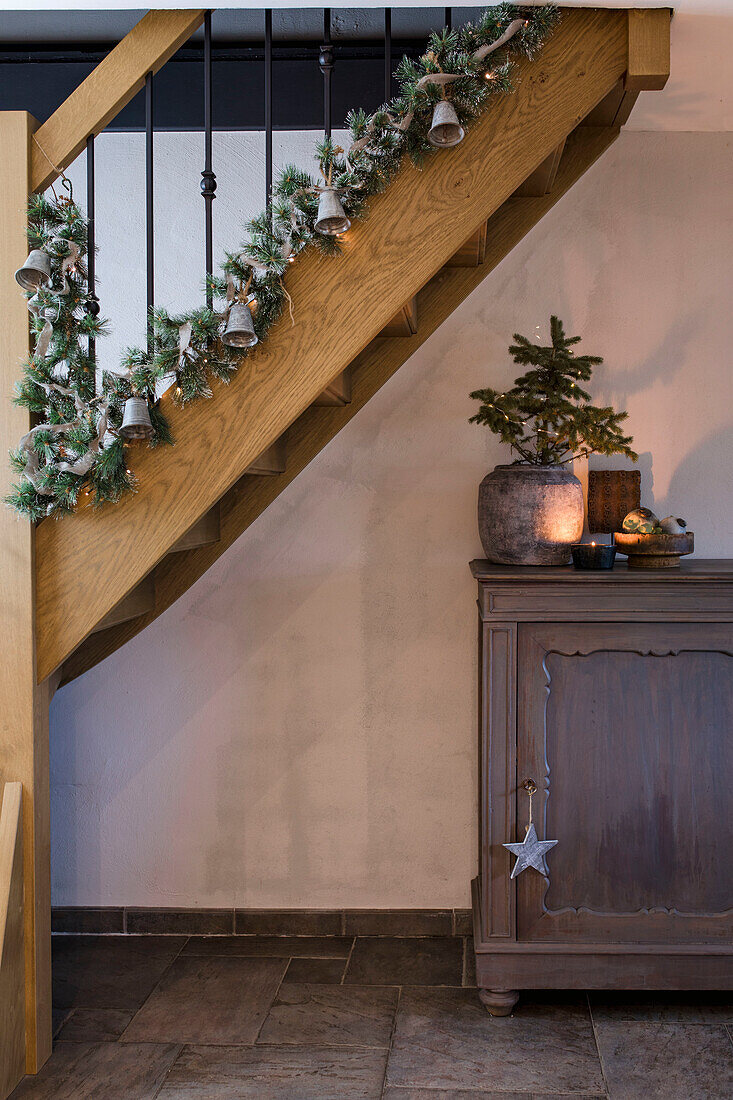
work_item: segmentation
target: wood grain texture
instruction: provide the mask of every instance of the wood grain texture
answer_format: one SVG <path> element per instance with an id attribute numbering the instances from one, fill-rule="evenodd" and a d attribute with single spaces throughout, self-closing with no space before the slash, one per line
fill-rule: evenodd
<path id="1" fill-rule="evenodd" d="M 38 130 L 33 144 L 31 166 L 31 190 L 40 192 L 58 177 L 57 169 L 65 169 L 82 150 L 88 137 L 100 133 L 132 99 L 143 86 L 147 73 L 156 73 L 203 22 L 204 10 L 154 10 L 148 12 L 118 45 L 111 51 Z"/>
<path id="2" fill-rule="evenodd" d="M 281 318 L 266 341 L 213 400 L 170 411 L 172 432 L 184 445 L 152 451 L 139 449 L 130 457 L 142 488 L 111 509 L 84 509 L 67 524 L 41 524 L 38 533 L 38 675 L 48 676 L 121 598 L 151 570 L 183 533 L 236 482 L 250 463 L 275 441 L 382 329 L 404 301 L 417 293 L 452 256 L 456 240 L 465 239 L 500 205 L 614 85 L 626 68 L 626 19 L 612 11 L 568 11 L 536 62 L 520 63 L 515 94 L 499 99 L 478 121 L 458 148 L 434 155 L 420 173 L 406 163 L 389 190 L 372 201 L 369 218 L 351 230 L 340 261 L 311 251 L 288 274 L 297 323 Z M 359 300 L 359 324 L 354 323 L 354 301 Z"/>
<path id="3" fill-rule="evenodd" d="M 314 403 L 317 406 L 341 406 L 349 403 L 351 399 L 351 376 L 350 369 L 348 368 L 342 372 L 329 384 L 319 396 Z"/>
<path id="4" fill-rule="evenodd" d="M 25 1073 L 25 985 L 23 928 L 22 802 L 22 783 L 16 782 L 4 784 L 0 814 L 0 1099 L 5 1100 Z"/>
<path id="5" fill-rule="evenodd" d="M 473 267 L 481 265 L 484 261 L 486 245 L 487 229 L 485 221 L 463 244 L 453 255 L 446 264 L 447 267 Z"/>
<path id="6" fill-rule="evenodd" d="M 670 73 L 670 24 L 672 8 L 656 8 L 654 9 L 629 9 L 628 14 L 628 63 L 624 89 L 631 94 L 643 90 L 659 90 L 665 87 Z"/>
<path id="7" fill-rule="evenodd" d="M 533 197 L 546 195 L 552 190 L 565 146 L 565 138 L 558 145 L 520 186 L 514 194 L 519 197 Z"/>
<path id="8" fill-rule="evenodd" d="M 508 200 L 489 221 L 490 232 L 485 264 L 480 267 L 444 269 L 419 294 L 420 325 L 417 335 L 408 339 L 376 340 L 353 361 L 351 403 L 341 408 L 310 408 L 288 429 L 288 463 L 286 472 L 276 479 L 244 478 L 221 501 L 221 538 L 217 544 L 164 559 L 156 569 L 156 610 L 140 620 L 92 635 L 64 664 L 62 683 L 68 682 L 111 654 L 171 605 L 198 579 L 320 451 L 338 433 L 394 373 L 441 324 L 616 139 L 617 130 L 582 128 L 570 136 L 552 194 L 541 198 Z"/>
<path id="9" fill-rule="evenodd" d="M 4 508 L 0 510 L 0 604 L 3 620 L 0 667 L 0 776 L 6 781 L 20 781 L 23 786 L 23 845 L 25 896 L 25 943 L 27 1067 L 32 1072 L 46 1061 L 51 1049 L 50 956 L 50 837 L 48 780 L 48 685 L 36 689 L 34 614 L 34 528 Z M 26 112 L 4 112 L 0 114 L 0 250 L 3 260 L 0 281 L 3 316 L 0 328 L 0 376 L 3 399 L 0 403 L 0 449 L 6 486 L 12 477 L 7 458 L 8 451 L 29 428 L 29 413 L 7 400 L 20 373 L 20 362 L 29 352 L 28 308 L 12 274 L 27 256 L 26 227 L 26 206 L 30 183 L 30 136 L 37 123 Z"/>
<path id="10" fill-rule="evenodd" d="M 155 590 L 153 573 L 145 578 L 112 609 L 101 621 L 95 629 L 100 630 L 122 623 L 152 610 L 155 605 Z"/>
<path id="11" fill-rule="evenodd" d="M 415 334 L 418 328 L 417 311 L 417 297 L 413 298 L 405 304 L 378 335 L 386 337 L 408 337 Z"/>

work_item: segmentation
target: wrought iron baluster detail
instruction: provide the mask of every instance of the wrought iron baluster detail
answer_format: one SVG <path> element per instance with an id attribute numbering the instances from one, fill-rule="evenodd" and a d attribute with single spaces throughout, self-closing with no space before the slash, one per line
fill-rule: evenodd
<path id="1" fill-rule="evenodd" d="M 202 172 L 201 191 L 205 204 L 205 254 L 206 276 L 206 301 L 209 308 L 213 306 L 213 293 L 210 282 L 213 271 L 213 214 L 212 205 L 217 186 L 216 179 L 212 165 L 212 136 L 213 124 L 211 22 L 211 11 L 207 11 L 204 20 L 204 132 L 205 166 Z"/>
<path id="2" fill-rule="evenodd" d="M 384 93 L 385 103 L 389 102 L 391 98 L 392 76 L 392 39 L 391 12 L 391 8 L 384 8 L 384 58 L 385 62 L 384 83 Z"/>
<path id="3" fill-rule="evenodd" d="M 272 9 L 266 9 L 264 13 L 265 27 L 264 84 L 264 112 L 265 134 L 265 183 L 266 205 L 271 223 L 272 215 L 270 207 L 272 192 L 273 158 L 273 128 L 272 109 L 273 103 L 272 80 Z"/>
<path id="4" fill-rule="evenodd" d="M 334 51 L 331 39 L 331 9 L 323 8 L 324 24 L 324 33 L 319 55 L 319 65 L 324 78 L 324 130 L 326 137 L 331 137 L 331 79 L 334 66 Z"/>
<path id="5" fill-rule="evenodd" d="M 96 318 L 100 312 L 99 301 L 95 293 L 96 281 L 95 228 L 95 185 L 94 134 L 87 137 L 86 148 L 86 196 L 88 231 L 87 278 L 87 296 L 85 304 L 85 313 L 90 318 Z M 96 339 L 90 335 L 88 344 L 90 360 L 96 364 Z"/>
<path id="6" fill-rule="evenodd" d="M 154 307 L 154 191 L 153 168 L 154 141 L 153 132 L 153 74 L 148 72 L 145 83 L 146 127 L 146 218 L 147 302 L 147 343 L 148 355 L 153 353 L 153 324 L 152 311 Z"/>

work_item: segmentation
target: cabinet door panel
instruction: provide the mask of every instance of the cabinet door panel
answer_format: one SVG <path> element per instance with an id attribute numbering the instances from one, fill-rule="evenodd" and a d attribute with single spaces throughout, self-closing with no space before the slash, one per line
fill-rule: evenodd
<path id="1" fill-rule="evenodd" d="M 733 934 L 733 627 L 726 624 L 656 624 L 529 624 L 519 627 L 517 835 L 523 835 L 528 802 L 520 784 L 529 775 L 538 783 L 535 818 L 540 837 L 559 840 L 548 856 L 549 881 L 530 869 L 517 879 L 518 938 L 528 940 L 580 939 L 655 942 L 721 942 Z"/>

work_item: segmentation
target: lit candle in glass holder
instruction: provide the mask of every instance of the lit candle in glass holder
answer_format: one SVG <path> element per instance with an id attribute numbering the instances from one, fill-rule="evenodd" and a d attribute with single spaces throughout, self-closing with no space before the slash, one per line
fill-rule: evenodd
<path id="1" fill-rule="evenodd" d="M 573 564 L 576 569 L 595 570 L 609 570 L 613 568 L 616 554 L 616 546 L 594 542 L 574 544 L 571 548 Z"/>

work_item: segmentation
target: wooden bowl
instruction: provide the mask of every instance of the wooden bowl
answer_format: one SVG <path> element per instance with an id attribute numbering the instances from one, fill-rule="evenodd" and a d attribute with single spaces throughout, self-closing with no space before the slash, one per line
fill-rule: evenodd
<path id="1" fill-rule="evenodd" d="M 647 534 L 618 532 L 615 536 L 615 544 L 618 552 L 628 557 L 628 567 L 636 569 L 666 569 L 679 567 L 681 556 L 694 553 L 694 532 L 687 532 L 680 534 L 654 533 Z"/>

